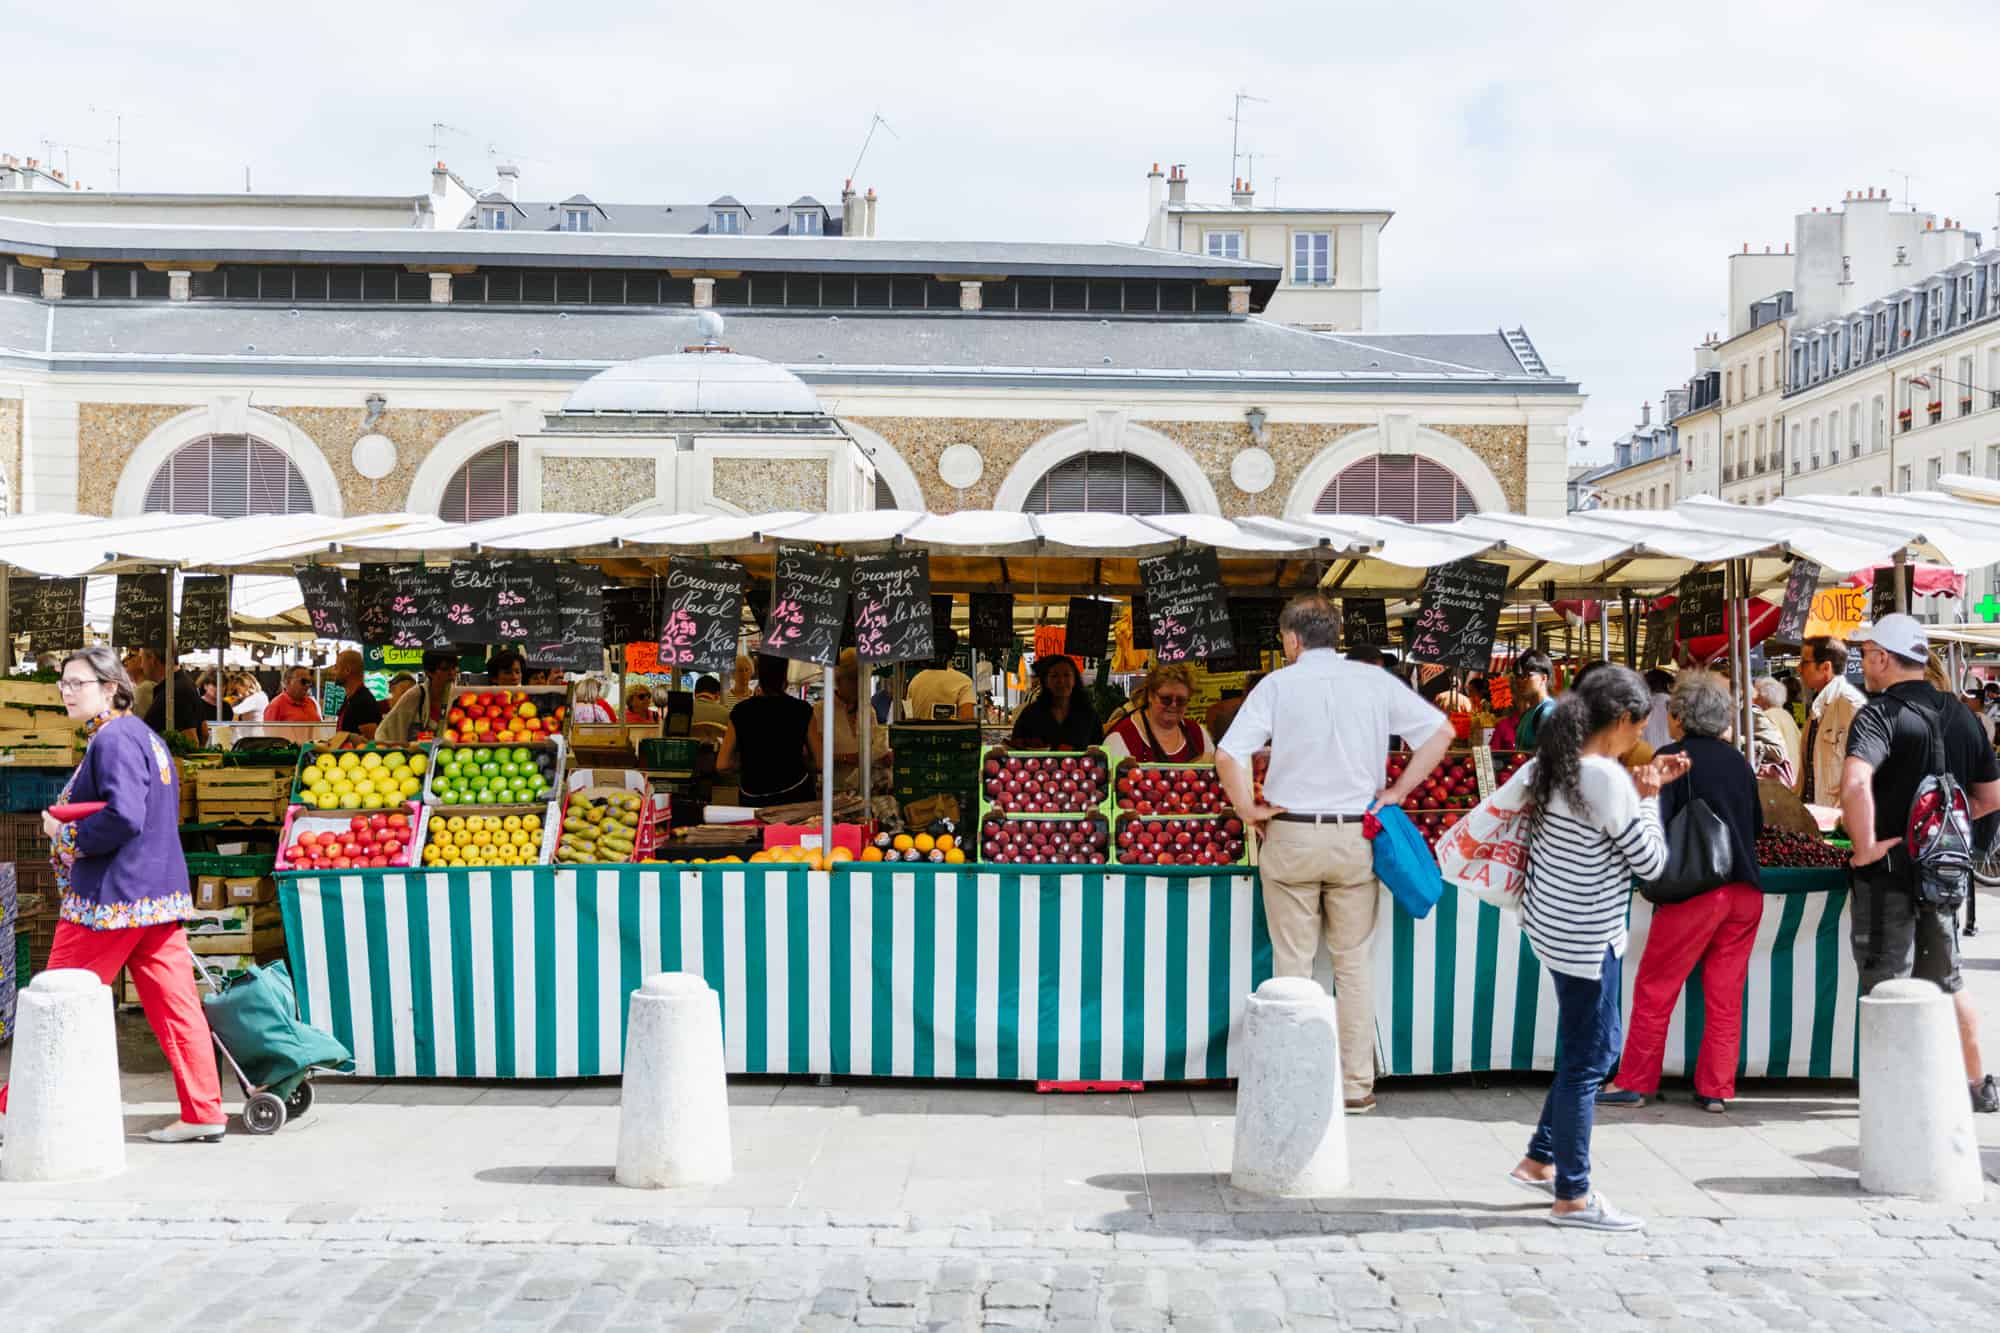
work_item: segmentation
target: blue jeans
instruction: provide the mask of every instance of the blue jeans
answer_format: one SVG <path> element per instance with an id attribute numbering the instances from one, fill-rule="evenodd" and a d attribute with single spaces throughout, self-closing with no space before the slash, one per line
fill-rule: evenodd
<path id="1" fill-rule="evenodd" d="M 1558 1005 L 1558 1054 L 1555 1075 L 1526 1155 L 1535 1162 L 1555 1164 L 1555 1196 L 1563 1201 L 1586 1199 L 1590 1192 L 1590 1145 L 1596 1094 L 1617 1064 L 1621 1046 L 1620 998 L 1622 961 L 1607 945 L 1600 980 L 1581 978 L 1550 970 Z"/>

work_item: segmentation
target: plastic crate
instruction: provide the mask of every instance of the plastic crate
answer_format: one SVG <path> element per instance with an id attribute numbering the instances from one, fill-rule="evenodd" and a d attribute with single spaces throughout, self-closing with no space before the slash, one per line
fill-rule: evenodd
<path id="1" fill-rule="evenodd" d="M 58 802 L 71 774 L 68 769 L 0 768 L 0 811 L 19 813 L 39 812 Z"/>
<path id="2" fill-rule="evenodd" d="M 250 853 L 235 855 L 201 852 L 184 853 L 184 859 L 191 877 L 250 878 L 272 875 L 275 859 L 274 854 Z"/>
<path id="3" fill-rule="evenodd" d="M 0 861 L 10 861 L 21 865 L 46 862 L 50 853 L 50 841 L 43 829 L 40 812 L 0 814 Z"/>
<path id="4" fill-rule="evenodd" d="M 638 751 L 641 769 L 663 774 L 670 780 L 690 780 L 694 777 L 703 742 L 693 738 L 666 738 L 652 737 L 640 741 Z"/>
<path id="5" fill-rule="evenodd" d="M 280 768 L 296 770 L 303 746 L 287 743 L 278 746 L 259 745 L 248 748 L 235 748 L 222 753 L 222 766 L 238 768 Z"/>

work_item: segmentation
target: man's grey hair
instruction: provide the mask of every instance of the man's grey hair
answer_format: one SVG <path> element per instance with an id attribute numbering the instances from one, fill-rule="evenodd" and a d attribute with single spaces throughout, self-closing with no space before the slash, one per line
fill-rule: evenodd
<path id="1" fill-rule="evenodd" d="M 1721 676 L 1705 671 L 1687 671 L 1679 675 L 1669 699 L 1668 707 L 1670 715 L 1679 720 L 1685 735 L 1717 738 L 1729 730 L 1734 720 L 1731 696 Z"/>
<path id="2" fill-rule="evenodd" d="M 1753 696 L 1758 706 L 1764 708 L 1782 708 L 1788 703 L 1788 696 L 1784 685 L 1772 676 L 1764 676 L 1754 681 Z"/>
<path id="3" fill-rule="evenodd" d="M 1309 593 L 1294 598 L 1286 604 L 1280 614 L 1279 625 L 1280 631 L 1293 633 L 1298 639 L 1302 649 L 1338 648 L 1341 628 L 1341 616 L 1338 607 L 1330 600 L 1316 593 Z"/>

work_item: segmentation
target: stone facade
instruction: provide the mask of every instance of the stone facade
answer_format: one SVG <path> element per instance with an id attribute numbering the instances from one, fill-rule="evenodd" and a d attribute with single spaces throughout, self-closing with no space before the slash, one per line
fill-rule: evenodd
<path id="1" fill-rule="evenodd" d="M 542 510 L 550 512 L 617 514 L 653 497 L 656 493 L 658 460 L 650 457 L 555 457 L 542 459 Z"/>
<path id="2" fill-rule="evenodd" d="M 1504 491 L 1511 511 L 1521 513 L 1526 511 L 1528 431 L 1525 425 L 1499 425 L 1429 424 L 1426 428 L 1455 439 L 1477 455 L 1494 475 Z"/>
<path id="3" fill-rule="evenodd" d="M 116 492 L 126 466 L 139 445 L 160 425 L 190 410 L 193 404 L 81 403 L 78 408 L 79 457 L 77 510 L 84 514 L 110 517 Z"/>
<path id="4" fill-rule="evenodd" d="M 364 426 L 366 412 L 359 408 L 268 407 L 259 404 L 260 408 L 291 423 L 318 445 L 339 483 L 344 507 L 348 514 L 390 513 L 404 510 L 416 470 L 438 441 L 465 422 L 486 414 L 481 411 L 430 409 L 389 409 L 378 420 L 372 430 L 390 439 L 397 447 L 397 467 L 386 477 L 376 481 L 361 476 L 352 466 L 353 443 L 371 428 Z"/>
<path id="5" fill-rule="evenodd" d="M 854 418 L 856 424 L 878 433 L 894 448 L 918 478 L 927 508 L 938 513 L 991 508 L 997 489 L 1015 462 L 1039 440 L 1076 422 L 1061 420 L 999 420 L 976 418 L 881 418 Z M 951 487 L 938 474 L 938 459 L 947 447 L 960 443 L 970 444 L 979 450 L 985 466 L 979 480 L 963 491 Z"/>
<path id="6" fill-rule="evenodd" d="M 1146 426 L 1161 433 L 1189 452 L 1214 487 L 1223 515 L 1234 517 L 1279 514 L 1300 474 L 1321 454 L 1349 435 L 1369 427 L 1364 423 L 1322 423 L 1272 424 L 1267 427 L 1265 449 L 1271 454 L 1276 468 L 1275 480 L 1261 493 L 1253 494 L 1238 490 L 1231 478 L 1231 464 L 1238 453 L 1255 445 L 1248 424 L 1240 420 L 1219 422 L 1145 422 Z"/>
<path id="7" fill-rule="evenodd" d="M 752 514 L 780 510 L 818 511 L 826 508 L 828 487 L 826 464 L 817 460 L 716 457 L 712 465 L 712 493 L 718 499 Z"/>
<path id="8" fill-rule="evenodd" d="M 4 468 L 6 481 L 6 512 L 19 512 L 21 504 L 22 476 L 22 403 L 17 399 L 0 399 L 0 468 Z"/>

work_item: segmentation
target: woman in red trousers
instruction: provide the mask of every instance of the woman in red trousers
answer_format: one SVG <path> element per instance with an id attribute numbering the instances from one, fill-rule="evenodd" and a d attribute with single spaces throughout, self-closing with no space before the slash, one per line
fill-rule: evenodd
<path id="1" fill-rule="evenodd" d="M 63 664 L 59 689 L 70 718 L 84 727 L 90 738 L 82 761 L 64 791 L 61 802 L 105 802 L 104 808 L 70 824 L 45 813 L 61 895 L 61 913 L 47 969 L 87 968 L 110 985 L 121 968 L 129 968 L 149 1022 L 170 1064 L 180 1104 L 179 1122 L 148 1135 L 155 1142 L 216 1141 L 226 1131 L 212 1037 L 195 987 L 192 958 L 182 924 L 192 913 L 188 874 L 179 841 L 178 771 L 163 740 L 130 711 L 135 697 L 131 680 L 111 649 L 100 646 L 72 654 Z M 0 1115 L 6 1110 L 6 1089 L 0 1086 Z"/>
<path id="2" fill-rule="evenodd" d="M 1703 798 L 1729 829 L 1735 860 L 1730 882 L 1683 902 L 1656 906 L 1637 974 L 1622 1059 L 1614 1078 L 1596 1098 L 1601 1106 L 1641 1106 L 1658 1092 L 1667 1031 L 1674 1006 L 1696 964 L 1702 967 L 1704 1026 L 1698 1062 L 1693 1074 L 1694 1102 L 1705 1110 L 1721 1113 L 1733 1096 L 1740 1057 L 1743 992 L 1749 960 L 1764 906 L 1754 848 L 1763 824 L 1756 780 L 1746 757 L 1722 739 L 1735 719 L 1731 698 L 1721 678 L 1705 672 L 1683 672 L 1668 701 L 1669 729 L 1675 741 L 1659 753 L 1686 753 L 1692 762 L 1687 779 L 1662 790 L 1660 814 L 1664 826 L 1694 797 Z"/>

